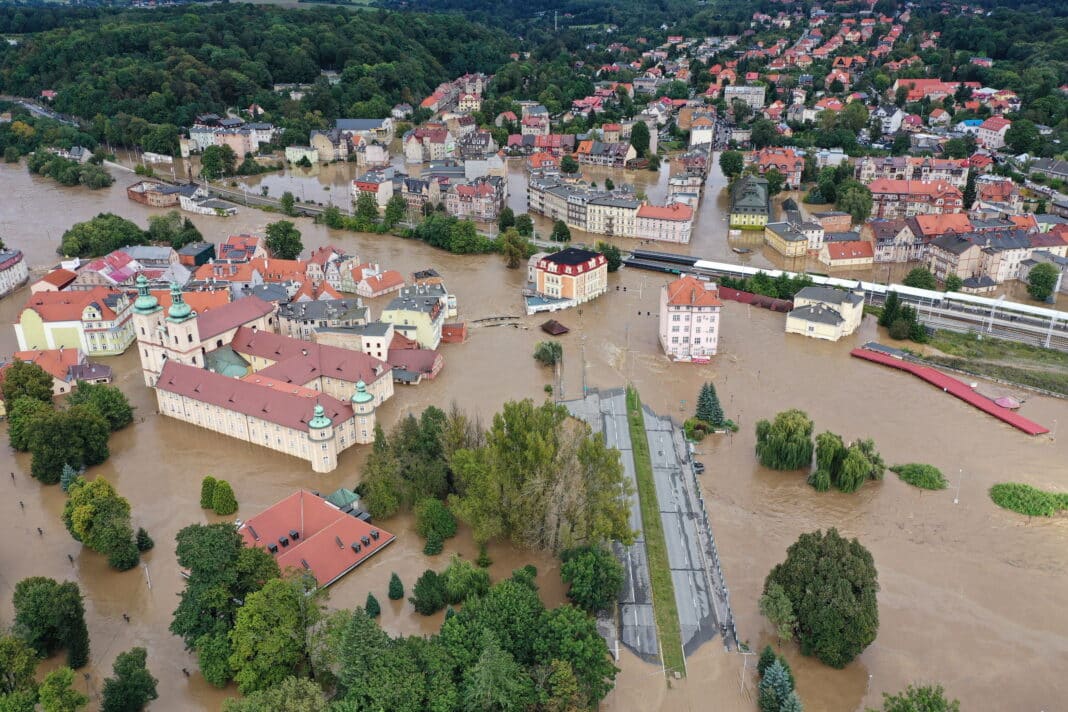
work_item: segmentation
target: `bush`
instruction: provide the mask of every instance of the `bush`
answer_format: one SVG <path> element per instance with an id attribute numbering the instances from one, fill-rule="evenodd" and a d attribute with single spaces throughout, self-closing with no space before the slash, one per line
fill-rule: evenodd
<path id="1" fill-rule="evenodd" d="M 534 358 L 541 364 L 547 366 L 553 366 L 562 359 L 562 346 L 558 342 L 552 341 L 543 341 L 538 343 L 534 352 Z"/>
<path id="2" fill-rule="evenodd" d="M 911 329 L 911 325 L 905 318 L 896 318 L 891 324 L 889 328 L 889 333 L 890 337 L 896 340 L 905 340 L 909 339 Z"/>
<path id="3" fill-rule="evenodd" d="M 484 569 L 478 567 L 454 554 L 451 559 L 449 564 L 441 575 L 444 584 L 447 602 L 451 604 L 458 604 L 473 596 L 484 596 L 489 589 L 490 585 L 489 573 Z"/>
<path id="4" fill-rule="evenodd" d="M 810 418 L 803 411 L 792 409 L 777 414 L 773 422 L 762 420 L 757 423 L 756 430 L 757 438 L 756 453 L 762 465 L 771 469 L 784 470 L 795 470 L 807 468 L 811 465 L 813 450 L 812 434 L 813 424 Z"/>
<path id="5" fill-rule="evenodd" d="M 476 560 L 476 565 L 481 568 L 486 569 L 492 565 L 492 560 L 488 553 L 488 548 L 484 543 L 480 545 L 479 554 Z"/>
<path id="6" fill-rule="evenodd" d="M 215 486 L 217 482 L 215 478 L 209 475 L 204 477 L 201 484 L 200 503 L 201 508 L 205 509 L 209 509 L 213 508 Z"/>
<path id="7" fill-rule="evenodd" d="M 416 530 L 418 534 L 429 541 L 435 535 L 440 543 L 444 540 L 455 536 L 457 529 L 457 521 L 452 513 L 441 500 L 429 497 L 419 501 L 415 507 Z"/>
<path id="8" fill-rule="evenodd" d="M 404 597 L 404 589 L 403 584 L 398 575 L 394 572 L 391 576 L 388 591 L 388 598 L 391 600 L 402 600 Z"/>
<path id="9" fill-rule="evenodd" d="M 108 553 L 108 562 L 110 566 L 120 571 L 125 571 L 131 569 L 137 565 L 139 561 L 139 550 L 133 539 L 129 535 L 118 540 Z"/>
<path id="10" fill-rule="evenodd" d="M 438 573 L 428 568 L 418 579 L 413 589 L 413 596 L 409 598 L 416 611 L 425 616 L 431 615 L 445 607 L 447 601 L 444 581 Z"/>
<path id="11" fill-rule="evenodd" d="M 238 510 L 238 505 L 232 488 L 226 480 L 218 480 L 215 485 L 213 494 L 212 507 L 217 515 L 233 515 Z"/>
<path id="12" fill-rule="evenodd" d="M 443 549 L 443 542 L 441 537 L 434 531 L 427 539 L 422 552 L 426 555 L 436 555 L 441 553 Z"/>
<path id="13" fill-rule="evenodd" d="M 377 598 L 369 591 L 364 608 L 369 617 L 375 618 L 379 616 L 381 612 L 381 608 Z"/>
<path id="14" fill-rule="evenodd" d="M 624 581 L 624 570 L 622 565 L 608 549 L 600 546 L 587 546 L 566 550 L 561 555 L 561 578 L 570 586 L 566 596 L 574 603 L 591 614 L 607 609 L 616 601 Z"/>
<path id="15" fill-rule="evenodd" d="M 911 463 L 902 465 L 896 465 L 888 469 L 898 474 L 902 480 L 911 485 L 925 489 L 932 490 L 945 489 L 948 485 L 943 475 L 939 469 L 927 464 Z"/>
<path id="16" fill-rule="evenodd" d="M 140 552 L 144 552 L 150 550 L 154 547 L 154 542 L 146 530 L 141 526 L 136 533 L 136 547 Z"/>
<path id="17" fill-rule="evenodd" d="M 704 438 L 712 429 L 710 424 L 695 417 L 687 419 L 684 423 L 684 432 L 687 439 L 692 441 L 701 442 Z"/>
<path id="18" fill-rule="evenodd" d="M 1025 515 L 1051 517 L 1059 511 L 1068 509 L 1068 493 L 1055 493 L 1043 491 L 1026 484 L 1016 483 L 1000 483 L 991 487 L 989 491 L 990 498 L 1000 507 Z"/>

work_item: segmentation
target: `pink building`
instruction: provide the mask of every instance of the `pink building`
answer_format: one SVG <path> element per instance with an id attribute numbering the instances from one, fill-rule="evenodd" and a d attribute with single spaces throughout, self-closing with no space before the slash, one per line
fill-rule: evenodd
<path id="1" fill-rule="evenodd" d="M 692 276 L 684 276 L 661 288 L 660 307 L 659 337 L 662 349 L 674 361 L 702 363 L 707 362 L 717 353 L 720 311 L 722 306 L 715 283 L 700 280 Z"/>

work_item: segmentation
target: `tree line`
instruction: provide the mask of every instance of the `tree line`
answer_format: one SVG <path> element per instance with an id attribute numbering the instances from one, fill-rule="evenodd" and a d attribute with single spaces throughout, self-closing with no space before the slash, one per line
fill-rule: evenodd
<path id="1" fill-rule="evenodd" d="M 173 209 L 166 214 L 149 216 L 149 228 L 145 231 L 135 223 L 112 213 L 102 213 L 87 221 L 77 223 L 63 233 L 58 253 L 69 257 L 99 257 L 126 246 L 151 244 L 164 245 L 177 249 L 191 243 L 203 241 L 203 236 L 191 221 Z"/>

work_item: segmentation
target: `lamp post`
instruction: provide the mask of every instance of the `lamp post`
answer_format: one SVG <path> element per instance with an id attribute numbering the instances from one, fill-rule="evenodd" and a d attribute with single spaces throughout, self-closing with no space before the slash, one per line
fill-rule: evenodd
<path id="1" fill-rule="evenodd" d="M 957 491 L 954 500 L 955 505 L 959 503 L 959 497 L 961 485 L 963 477 L 963 470 L 960 468 L 959 473 L 957 487 Z"/>

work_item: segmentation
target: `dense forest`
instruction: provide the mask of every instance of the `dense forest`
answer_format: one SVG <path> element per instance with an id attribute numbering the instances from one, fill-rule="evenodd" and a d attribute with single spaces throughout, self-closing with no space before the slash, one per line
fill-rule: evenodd
<path id="1" fill-rule="evenodd" d="M 286 9 L 245 5 L 220 5 L 207 7 L 158 9 L 153 12 L 73 9 L 69 11 L 0 7 L 0 32 L 44 31 L 23 37 L 19 45 L 0 45 L 0 92 L 34 97 L 43 89 L 57 89 L 56 110 L 85 117 L 128 115 L 155 124 L 188 125 L 196 113 L 258 103 L 278 118 L 300 119 L 305 113 L 318 111 L 327 120 L 343 114 L 384 115 L 396 101 L 417 101 L 441 81 L 469 71 L 492 71 L 505 59 L 511 43 L 503 32 L 472 23 L 459 16 L 407 15 L 378 11 L 355 13 L 334 8 Z M 303 103 L 289 102 L 271 90 L 274 83 L 318 83 Z M 320 69 L 343 70 L 342 82 L 333 86 L 320 79 Z"/>

